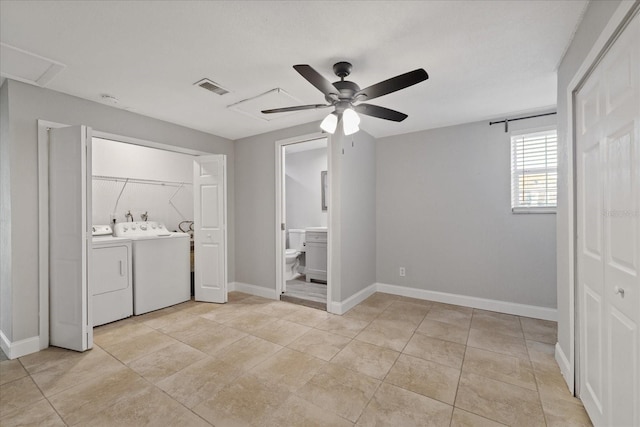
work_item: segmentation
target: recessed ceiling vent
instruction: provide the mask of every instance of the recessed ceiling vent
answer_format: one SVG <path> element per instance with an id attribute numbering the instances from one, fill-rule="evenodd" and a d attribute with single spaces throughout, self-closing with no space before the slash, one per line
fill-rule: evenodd
<path id="1" fill-rule="evenodd" d="M 217 94 L 219 95 L 223 95 L 229 93 L 229 91 L 221 87 L 216 83 L 206 78 L 205 78 L 193 84 L 199 86 L 202 88 Z"/>

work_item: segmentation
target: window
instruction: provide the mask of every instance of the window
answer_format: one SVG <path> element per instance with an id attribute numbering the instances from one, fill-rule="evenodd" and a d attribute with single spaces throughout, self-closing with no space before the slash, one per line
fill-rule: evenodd
<path id="1" fill-rule="evenodd" d="M 554 213 L 557 203 L 557 129 L 536 132 L 516 135 L 511 136 L 511 168 L 512 210 L 515 214 L 519 212 L 530 213 L 534 212 L 545 213 Z"/>

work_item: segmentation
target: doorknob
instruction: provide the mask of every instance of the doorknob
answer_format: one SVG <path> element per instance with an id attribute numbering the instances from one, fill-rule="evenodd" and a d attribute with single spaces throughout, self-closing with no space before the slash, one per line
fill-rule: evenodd
<path id="1" fill-rule="evenodd" d="M 614 289 L 616 294 L 620 294 L 621 297 L 624 298 L 625 291 L 624 289 L 617 286 Z"/>

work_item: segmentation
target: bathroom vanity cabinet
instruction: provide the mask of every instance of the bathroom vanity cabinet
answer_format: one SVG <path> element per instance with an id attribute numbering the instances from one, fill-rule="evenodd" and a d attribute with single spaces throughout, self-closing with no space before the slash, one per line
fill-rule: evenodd
<path id="1" fill-rule="evenodd" d="M 305 233 L 306 247 L 306 281 L 309 282 L 313 280 L 327 282 L 327 233 L 326 228 L 307 228 Z"/>

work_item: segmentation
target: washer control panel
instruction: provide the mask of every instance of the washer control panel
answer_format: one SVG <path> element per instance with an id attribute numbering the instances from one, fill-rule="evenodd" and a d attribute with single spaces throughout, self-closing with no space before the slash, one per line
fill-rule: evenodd
<path id="1" fill-rule="evenodd" d="M 109 236 L 113 234 L 113 231 L 110 225 L 93 225 L 92 228 L 92 236 Z"/>
<path id="2" fill-rule="evenodd" d="M 116 223 L 114 227 L 114 235 L 117 237 L 123 237 L 148 236 L 167 235 L 170 233 L 163 223 L 154 221 L 138 221 L 134 222 L 126 222 Z"/>

